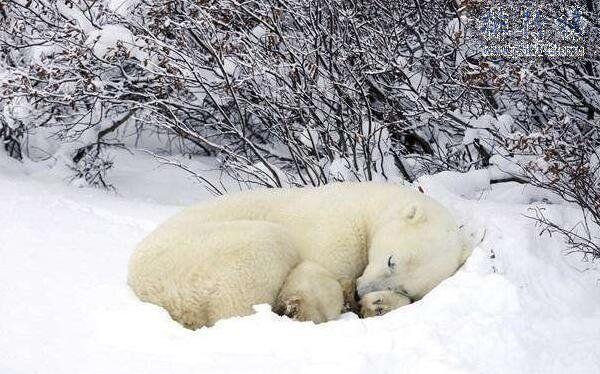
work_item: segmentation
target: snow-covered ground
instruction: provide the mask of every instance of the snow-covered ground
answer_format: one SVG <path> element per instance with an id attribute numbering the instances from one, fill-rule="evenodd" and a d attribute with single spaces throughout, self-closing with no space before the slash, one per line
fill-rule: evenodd
<path id="1" fill-rule="evenodd" d="M 139 302 L 126 286 L 127 260 L 136 243 L 159 223 L 186 204 L 209 197 L 205 192 L 177 169 L 160 167 L 146 157 L 123 156 L 112 176 L 120 191 L 116 194 L 66 185 L 56 171 L 30 167 L 28 171 L 0 156 L 0 374 L 43 374 L 223 373 L 600 373 L 600 267 L 562 254 L 564 247 L 558 238 L 539 237 L 533 222 L 523 216 L 532 202 L 539 205 L 541 194 L 510 183 L 490 186 L 484 172 L 465 175 L 446 173 L 420 179 L 421 188 L 454 210 L 460 218 L 486 230 L 485 239 L 457 274 L 444 282 L 421 301 L 381 317 L 362 320 L 348 313 L 341 320 L 319 325 L 291 321 L 270 312 L 267 306 L 258 306 L 256 315 L 222 321 L 212 328 L 189 331 L 177 325 L 161 308 Z M 561 204 L 548 205 L 548 212 L 566 220 L 576 212 Z"/>

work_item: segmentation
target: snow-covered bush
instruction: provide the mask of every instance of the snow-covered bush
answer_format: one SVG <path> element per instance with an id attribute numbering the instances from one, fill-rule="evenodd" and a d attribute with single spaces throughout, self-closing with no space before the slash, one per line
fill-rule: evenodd
<path id="1" fill-rule="evenodd" d="M 52 157 L 66 161 L 87 183 L 108 186 L 101 176 L 112 163 L 98 157 L 112 147 L 123 147 L 127 141 L 125 127 L 134 128 L 138 138 L 146 128 L 155 124 L 144 122 L 143 103 L 167 95 L 171 85 L 158 77 L 146 75 L 146 70 L 139 67 L 149 53 L 134 38 L 132 32 L 120 24 L 122 18 L 104 2 L 66 1 L 40 1 L 3 1 L 0 27 L 0 68 L 5 70 L 1 80 L 0 107 L 2 111 L 0 128 L 13 156 L 25 155 L 34 160 Z"/>
<path id="2" fill-rule="evenodd" d="M 80 171 L 96 170 L 88 165 L 110 165 L 93 161 L 101 149 L 132 144 L 125 135 L 159 132 L 185 140 L 177 151 L 217 155 L 223 168 L 240 181 L 268 186 L 320 184 L 339 179 L 367 180 L 393 177 L 411 179 L 423 172 L 455 168 L 481 166 L 480 146 L 462 143 L 469 119 L 487 112 L 483 91 L 468 84 L 475 66 L 467 61 L 471 52 L 464 43 L 464 17 L 455 4 L 396 1 L 349 3 L 342 1 L 258 1 L 180 2 L 152 1 L 115 7 L 116 2 L 40 2 L 8 1 L 2 6 L 5 21 L 0 28 L 3 66 L 9 71 L 0 105 L 11 110 L 16 99 L 23 100 L 28 115 L 23 126 L 27 137 L 51 135 L 58 145 L 51 153 L 59 152 Z M 45 132 L 33 131 L 40 128 L 52 129 Z M 97 178 L 84 178 L 95 184 Z"/>

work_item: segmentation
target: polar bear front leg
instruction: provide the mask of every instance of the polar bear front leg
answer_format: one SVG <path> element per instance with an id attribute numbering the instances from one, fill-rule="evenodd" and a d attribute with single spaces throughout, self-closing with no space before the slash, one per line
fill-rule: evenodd
<path id="1" fill-rule="evenodd" d="M 344 306 L 344 300 L 342 287 L 336 279 L 324 268 L 319 264 L 309 261 L 303 261 L 291 271 L 284 283 L 275 304 L 274 311 L 279 314 L 301 321 L 312 321 L 316 323 L 324 322 L 336 319 L 339 317 Z"/>
<path id="2" fill-rule="evenodd" d="M 377 291 L 366 294 L 360 299 L 361 311 L 361 316 L 364 318 L 381 315 L 385 314 L 393 310 L 411 303 L 411 300 L 407 297 L 401 294 L 391 291 Z"/>

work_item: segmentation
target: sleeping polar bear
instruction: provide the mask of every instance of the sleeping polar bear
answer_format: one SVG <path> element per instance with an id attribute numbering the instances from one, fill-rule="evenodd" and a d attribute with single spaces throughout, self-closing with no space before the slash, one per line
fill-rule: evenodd
<path id="1" fill-rule="evenodd" d="M 368 182 L 364 183 L 339 183 L 316 188 L 273 189 L 236 193 L 185 209 L 160 226 L 139 244 L 130 261 L 128 283 L 140 299 L 164 307 L 176 321 L 192 329 L 213 325 L 218 319 L 252 314 L 252 305 L 269 302 L 277 312 L 301 320 L 320 322 L 336 319 L 344 309 L 351 309 L 356 306 L 355 293 L 359 295 L 361 311 L 364 316 L 378 315 L 421 298 L 444 279 L 453 274 L 464 261 L 470 250 L 463 239 L 457 224 L 446 209 L 428 197 L 411 189 L 397 185 Z"/>

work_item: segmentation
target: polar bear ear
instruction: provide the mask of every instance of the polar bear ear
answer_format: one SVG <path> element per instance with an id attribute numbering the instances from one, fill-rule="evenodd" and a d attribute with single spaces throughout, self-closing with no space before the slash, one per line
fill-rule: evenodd
<path id="1" fill-rule="evenodd" d="M 423 209 L 419 206 L 415 204 L 412 204 L 405 209 L 403 213 L 403 219 L 408 222 L 414 224 L 423 222 L 427 220 L 426 214 L 425 213 Z"/>

